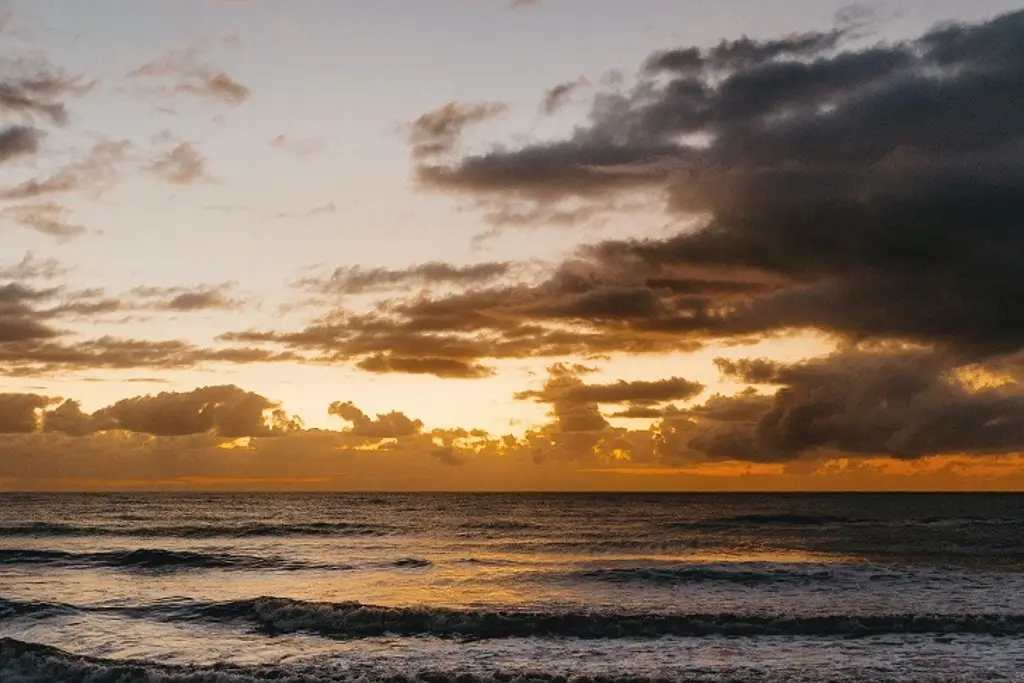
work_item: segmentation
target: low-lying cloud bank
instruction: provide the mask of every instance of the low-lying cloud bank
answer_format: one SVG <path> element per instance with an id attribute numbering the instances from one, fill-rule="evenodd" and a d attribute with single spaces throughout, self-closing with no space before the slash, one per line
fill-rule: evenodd
<path id="1" fill-rule="evenodd" d="M 269 398 L 229 385 L 133 397 L 87 414 L 77 402 L 28 393 L 0 394 L 0 480 L 5 488 L 154 488 L 247 486 L 258 480 L 269 486 L 347 489 L 772 488 L 947 487 L 980 486 L 1012 487 L 1023 483 L 1020 454 L 1024 449 L 1024 396 L 1019 365 L 1008 365 L 1002 375 L 944 362 L 932 352 L 901 349 L 851 350 L 789 365 L 761 359 L 717 360 L 723 374 L 753 384 L 733 395 L 706 395 L 703 385 L 677 377 L 659 381 L 586 383 L 589 366 L 555 363 L 542 387 L 519 392 L 515 397 L 548 405 L 549 420 L 520 434 L 496 435 L 475 428 L 433 429 L 399 411 L 369 416 L 350 401 L 335 401 L 325 408 L 341 422 L 337 430 L 308 429 Z M 645 427 L 624 427 L 618 418 L 647 418 Z M 933 478 L 911 478 L 914 473 L 932 472 Z"/>

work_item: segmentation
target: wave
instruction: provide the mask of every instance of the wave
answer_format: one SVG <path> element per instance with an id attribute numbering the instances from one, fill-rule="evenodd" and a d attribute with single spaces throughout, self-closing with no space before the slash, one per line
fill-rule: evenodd
<path id="1" fill-rule="evenodd" d="M 702 566 L 680 567 L 624 567 L 583 569 L 564 573 L 559 575 L 571 580 L 595 581 L 622 584 L 669 584 L 692 583 L 733 583 L 753 586 L 776 583 L 819 581 L 831 581 L 835 579 L 835 573 L 826 570 L 808 571 L 779 568 L 749 569 L 741 566 L 734 568 Z"/>
<path id="2" fill-rule="evenodd" d="M 242 524 L 205 524 L 112 526 L 63 524 L 59 523 L 37 522 L 26 524 L 12 524 L 0 526 L 0 537 L 88 537 L 121 536 L 141 538 L 215 539 L 219 538 L 242 539 L 265 537 L 317 536 L 338 537 L 378 537 L 391 535 L 396 530 L 386 526 L 348 522 L 269 523 L 261 522 Z"/>
<path id="3" fill-rule="evenodd" d="M 460 528 L 464 529 L 486 531 L 525 531 L 536 530 L 544 528 L 541 524 L 532 522 L 508 520 L 493 520 L 489 521 L 466 522 L 460 525 Z"/>
<path id="4" fill-rule="evenodd" d="M 0 537 L 71 537 L 122 536 L 152 538 L 160 537 L 181 538 L 234 538 L 312 536 L 342 537 L 347 536 L 385 536 L 395 533 L 395 528 L 379 525 L 345 522 L 261 523 L 240 524 L 168 525 L 122 527 L 87 525 L 80 526 L 60 523 L 32 523 L 0 526 Z"/>
<path id="5" fill-rule="evenodd" d="M 830 638 L 914 634 L 1024 636 L 1024 614 L 874 614 L 778 615 L 719 613 L 674 614 L 577 611 L 500 611 L 426 607 L 381 606 L 354 602 L 326 603 L 275 597 L 262 597 L 227 602 L 204 602 L 186 601 L 127 607 L 105 606 L 78 607 L 59 603 L 44 603 L 0 599 L 0 618 L 9 619 L 99 612 L 169 622 L 239 624 L 268 635 L 307 634 L 337 639 L 352 639 L 391 636 L 455 638 L 475 640 L 522 637 L 564 637 L 592 639 L 729 636 L 742 637 L 797 636 Z"/>
<path id="6" fill-rule="evenodd" d="M 26 616 L 52 615 L 72 613 L 77 609 L 69 605 L 31 601 L 15 600 L 0 598 L 0 620 L 16 618 Z"/>
<path id="7" fill-rule="evenodd" d="M 714 518 L 702 520 L 696 524 L 710 524 L 731 525 L 735 524 L 750 525 L 820 526 L 839 524 L 854 524 L 864 522 L 864 519 L 830 515 L 811 515 L 781 513 L 777 514 L 747 514 Z"/>
<path id="8" fill-rule="evenodd" d="M 451 637 L 478 639 L 521 637 L 570 637 L 592 639 L 623 638 L 645 638 L 667 636 L 698 637 L 715 635 L 734 636 L 782 636 L 857 637 L 891 634 L 953 634 L 1024 635 L 1024 615 L 920 615 L 916 614 L 793 616 L 784 615 L 611 613 L 574 611 L 551 612 L 466 610 L 431 607 L 396 607 L 369 605 L 356 602 L 324 603 L 269 597 L 198 605 L 189 610 L 197 616 L 221 622 L 239 621 L 247 623 L 268 634 L 305 633 L 343 639 L 391 635 Z"/>
<path id="9" fill-rule="evenodd" d="M 188 551 L 144 548 L 133 550 L 77 553 L 65 551 L 37 549 L 0 549 L 0 565 L 34 564 L 63 567 L 79 567 L 86 566 L 146 570 L 204 569 L 266 570 L 343 569 L 353 568 L 345 565 L 319 565 L 281 558 Z"/>
<path id="10" fill-rule="evenodd" d="M 405 558 L 402 558 L 389 563 L 389 566 L 397 568 L 409 569 L 418 568 L 425 568 L 433 566 L 433 563 L 429 560 L 420 558 L 409 557 Z"/>

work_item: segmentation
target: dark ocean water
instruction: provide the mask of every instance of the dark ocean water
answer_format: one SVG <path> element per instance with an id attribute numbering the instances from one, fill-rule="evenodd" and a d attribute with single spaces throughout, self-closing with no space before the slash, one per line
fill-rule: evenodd
<path id="1" fill-rule="evenodd" d="M 0 680 L 4 683 L 250 682 L 409 681 L 472 683 L 479 681 L 847 681 L 1024 680 L 1024 496 L 911 494 L 763 495 L 330 495 L 0 495 Z"/>

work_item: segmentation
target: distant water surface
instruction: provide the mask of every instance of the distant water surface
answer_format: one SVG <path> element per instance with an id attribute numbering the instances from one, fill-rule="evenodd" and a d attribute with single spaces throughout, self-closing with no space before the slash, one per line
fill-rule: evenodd
<path id="1" fill-rule="evenodd" d="M 169 495 L 0 495 L 0 682 L 207 683 L 362 681 L 648 681 L 1024 681 L 1024 496 L 1008 494 L 657 495 L 271 494 Z"/>

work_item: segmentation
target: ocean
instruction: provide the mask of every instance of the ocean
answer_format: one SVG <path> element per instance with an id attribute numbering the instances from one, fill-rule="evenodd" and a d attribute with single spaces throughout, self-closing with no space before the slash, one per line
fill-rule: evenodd
<path id="1" fill-rule="evenodd" d="M 1024 496 L 1008 494 L 256 494 L 43 495 L 0 495 L 0 680 L 4 683 L 209 683 L 367 681 L 442 683 L 612 681 L 1024 681 Z"/>

